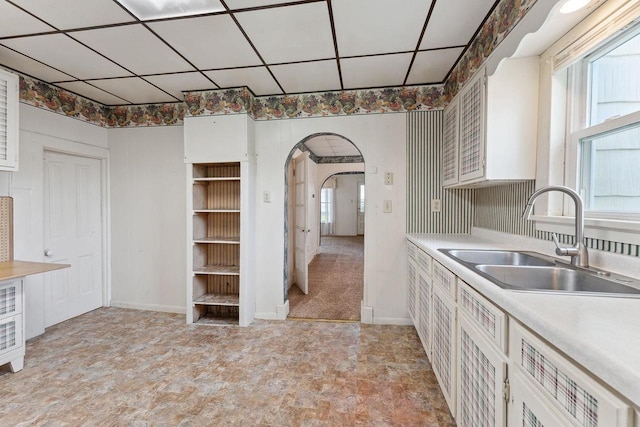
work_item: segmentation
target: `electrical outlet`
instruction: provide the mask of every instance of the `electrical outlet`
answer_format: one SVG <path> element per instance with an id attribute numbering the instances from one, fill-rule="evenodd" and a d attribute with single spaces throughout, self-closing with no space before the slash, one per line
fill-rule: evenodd
<path id="1" fill-rule="evenodd" d="M 263 196 L 263 201 L 266 203 L 270 203 L 271 201 L 271 195 L 269 191 L 264 191 Z"/>
<path id="2" fill-rule="evenodd" d="M 432 199 L 431 202 L 431 211 L 434 212 L 441 212 L 441 200 L 439 199 Z"/>
<path id="3" fill-rule="evenodd" d="M 383 212 L 386 213 L 391 213 L 392 211 L 392 201 L 390 200 L 384 200 L 383 203 Z"/>
<path id="4" fill-rule="evenodd" d="M 384 177 L 384 181 L 385 185 L 393 185 L 393 173 L 391 172 L 385 172 Z"/>

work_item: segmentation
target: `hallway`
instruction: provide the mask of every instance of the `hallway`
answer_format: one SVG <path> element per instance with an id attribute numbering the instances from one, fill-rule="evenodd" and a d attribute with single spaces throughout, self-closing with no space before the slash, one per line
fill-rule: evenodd
<path id="1" fill-rule="evenodd" d="M 320 250 L 314 259 L 309 265 L 308 275 L 309 285 L 309 295 L 304 295 L 296 285 L 292 286 L 288 294 L 290 306 L 289 318 L 296 318 L 355 321 L 360 321 L 360 308 L 363 295 L 364 247 L 364 236 L 322 236 Z"/>

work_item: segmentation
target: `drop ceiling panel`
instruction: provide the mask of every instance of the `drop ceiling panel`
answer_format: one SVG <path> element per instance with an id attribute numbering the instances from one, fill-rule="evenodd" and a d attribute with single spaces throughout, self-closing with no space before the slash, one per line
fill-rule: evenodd
<path id="1" fill-rule="evenodd" d="M 0 37 L 1 37 L 51 31 L 56 30 L 16 7 L 2 0 L 0 2 Z"/>
<path id="2" fill-rule="evenodd" d="M 11 0 L 15 3 L 59 29 L 63 30 L 75 28 L 84 28 L 88 27 L 135 21 L 136 20 L 112 0 L 23 0 Z"/>
<path id="3" fill-rule="evenodd" d="M 336 61 L 332 60 L 324 61 L 281 65 L 270 67 L 276 78 L 287 93 L 292 93 L 310 91 L 310 92 L 328 90 L 335 90 L 340 87 L 340 83 Z"/>
<path id="4" fill-rule="evenodd" d="M 75 32 L 71 33 L 72 37 L 92 48 L 102 53 L 115 62 L 138 75 L 186 71 L 192 71 L 193 67 L 172 50 L 162 41 L 142 25 L 138 24 Z"/>
<path id="5" fill-rule="evenodd" d="M 64 80 L 71 80 L 72 77 L 64 73 L 58 71 L 46 65 L 42 64 L 14 51 L 0 45 L 0 62 L 5 66 L 44 81 L 52 82 Z"/>
<path id="6" fill-rule="evenodd" d="M 282 92 L 277 84 L 265 67 L 254 67 L 250 68 L 213 71 L 204 72 L 221 88 L 227 88 L 245 86 L 249 87 L 254 94 L 258 96 L 281 94 Z"/>
<path id="7" fill-rule="evenodd" d="M 306 141 L 305 145 L 311 152 L 317 156 L 322 157 L 349 156 L 357 156 L 361 154 L 356 147 L 351 143 L 343 138 L 323 135 L 324 136 L 318 136 Z"/>
<path id="8" fill-rule="evenodd" d="M 431 18 L 427 27 L 420 46 L 420 50 L 445 47 L 463 46 L 467 44 L 493 5 L 494 0 L 448 0 L 444 1 L 437 1 Z"/>
<path id="9" fill-rule="evenodd" d="M 318 59 L 325 59 L 335 57 L 335 52 L 327 5 L 325 2 L 320 2 L 248 12 L 242 12 L 235 15 L 243 28 L 250 38 L 267 64 L 271 64 Z"/>
<path id="10" fill-rule="evenodd" d="M 182 101 L 183 98 L 182 91 L 194 91 L 214 88 L 214 85 L 208 79 L 198 72 L 188 72 L 190 73 L 171 74 L 152 76 L 146 76 L 145 79 L 171 94 Z"/>
<path id="11" fill-rule="evenodd" d="M 179 51 L 190 61 L 200 69 L 211 69 L 258 65 L 262 64 L 259 59 L 231 17 L 225 15 L 161 22 L 149 24 L 150 28 L 166 41 Z"/>
<path id="12" fill-rule="evenodd" d="M 73 92 L 102 104 L 107 105 L 114 105 L 127 103 L 126 101 L 120 98 L 110 94 L 96 87 L 90 85 L 84 82 L 77 81 L 73 82 L 59 83 L 58 86 Z"/>
<path id="13" fill-rule="evenodd" d="M 129 78 L 123 78 L 91 81 L 92 84 L 104 90 L 135 104 L 150 103 L 176 102 L 177 100 L 152 85 L 137 77 L 131 77 Z"/>
<path id="14" fill-rule="evenodd" d="M 100 78 L 131 75 L 117 65 L 99 55 L 63 34 L 37 36 L 6 40 L 1 43 L 37 60 L 48 64 L 79 79 Z"/>
<path id="15" fill-rule="evenodd" d="M 343 77 L 343 81 L 345 88 L 364 88 L 390 86 L 400 86 L 402 85 L 410 63 L 413 54 L 401 54 L 377 56 L 357 58 L 350 58 L 341 60 L 341 66 Z"/>
<path id="16" fill-rule="evenodd" d="M 432 0 L 332 0 L 339 53 L 341 57 L 350 56 L 409 51 L 415 50 Z"/>
<path id="17" fill-rule="evenodd" d="M 451 49 L 446 49 L 422 52 L 417 54 L 406 84 L 418 84 L 426 82 L 441 82 L 453 66 L 463 50 L 463 48 L 455 48 Z"/>

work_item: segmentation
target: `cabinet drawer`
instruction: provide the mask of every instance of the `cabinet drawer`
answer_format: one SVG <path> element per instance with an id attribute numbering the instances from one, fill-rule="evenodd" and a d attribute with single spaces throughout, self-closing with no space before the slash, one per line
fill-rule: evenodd
<path id="1" fill-rule="evenodd" d="M 456 295 L 456 276 L 451 272 L 436 261 L 433 261 L 433 268 L 432 275 L 434 288 L 439 288 L 448 295 L 455 301 Z"/>
<path id="2" fill-rule="evenodd" d="M 416 245 L 409 241 L 407 241 L 407 253 L 410 260 L 416 261 L 417 252 L 418 250 Z"/>
<path id="3" fill-rule="evenodd" d="M 22 315 L 17 315 L 0 320 L 0 354 L 13 350 L 22 346 Z"/>
<path id="4" fill-rule="evenodd" d="M 425 252 L 419 249 L 417 251 L 417 263 L 419 268 L 425 273 L 430 276 L 431 276 L 432 263 L 432 260 L 430 256 Z"/>
<path id="5" fill-rule="evenodd" d="M 630 407 L 598 383 L 585 371 L 575 365 L 517 322 L 511 321 L 510 325 L 509 352 L 514 363 L 537 391 L 551 401 L 558 411 L 580 426 L 626 427 L 632 424 L 632 413 Z"/>
<path id="6" fill-rule="evenodd" d="M 474 290 L 466 283 L 458 278 L 458 309 L 467 316 L 479 330 L 486 334 L 488 339 L 497 345 L 500 350 L 505 353 L 507 352 L 507 315 Z"/>
<path id="7" fill-rule="evenodd" d="M 14 315 L 22 312 L 22 282 L 19 280 L 16 281 L 0 284 L 0 319 Z"/>

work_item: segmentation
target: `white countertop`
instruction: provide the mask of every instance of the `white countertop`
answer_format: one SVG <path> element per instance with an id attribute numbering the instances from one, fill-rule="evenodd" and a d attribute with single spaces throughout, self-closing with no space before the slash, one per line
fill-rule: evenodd
<path id="1" fill-rule="evenodd" d="M 564 295 L 504 290 L 438 251 L 439 248 L 479 248 L 488 249 L 503 248 L 542 252 L 548 254 L 538 248 L 531 248 L 530 239 L 525 238 L 506 243 L 474 235 L 438 234 L 408 234 L 408 239 L 429 253 L 432 257 L 505 311 L 552 344 L 580 365 L 631 401 L 636 407 L 640 409 L 640 298 L 623 298 L 580 295 Z"/>

